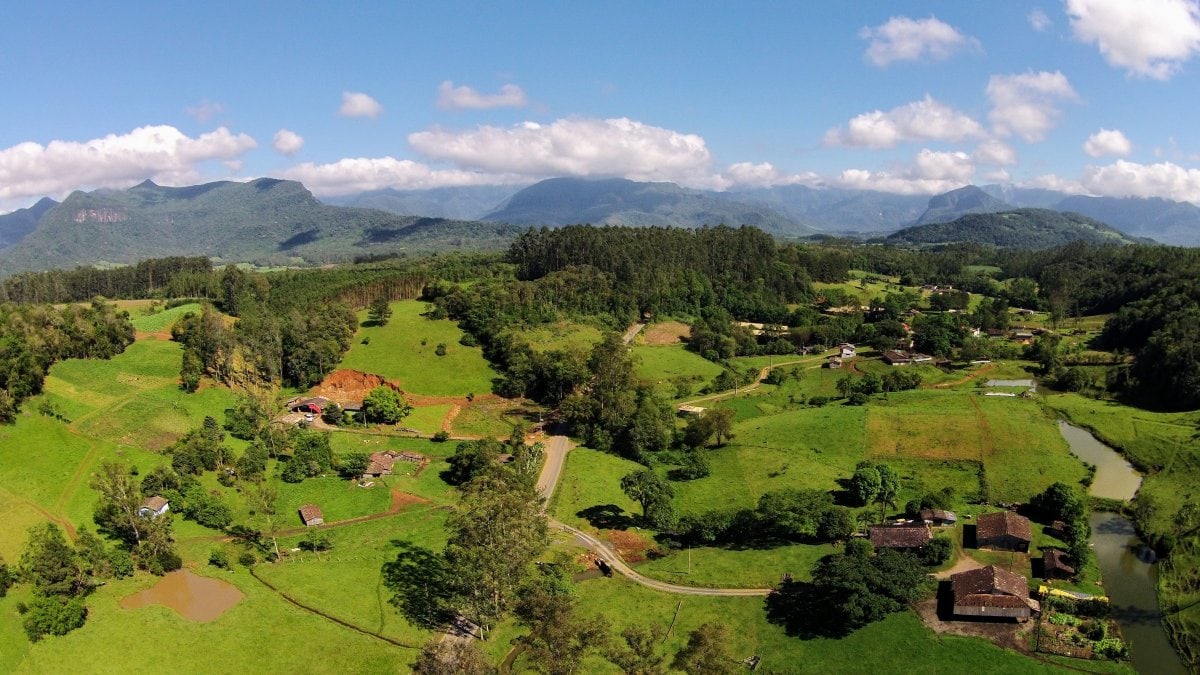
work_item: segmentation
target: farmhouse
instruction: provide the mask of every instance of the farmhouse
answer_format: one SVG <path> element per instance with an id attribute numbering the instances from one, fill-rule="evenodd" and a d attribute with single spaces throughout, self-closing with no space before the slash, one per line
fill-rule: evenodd
<path id="1" fill-rule="evenodd" d="M 301 519 L 305 526 L 314 526 L 324 524 L 324 520 L 323 515 L 319 507 L 313 504 L 306 504 L 300 507 L 299 512 Z"/>
<path id="2" fill-rule="evenodd" d="M 161 496 L 153 496 L 144 500 L 138 509 L 137 513 L 140 517 L 147 518 L 155 518 L 164 514 L 169 510 L 169 501 L 165 498 Z"/>
<path id="3" fill-rule="evenodd" d="M 831 369 L 838 369 L 842 367 L 843 363 L 842 357 L 835 355 L 828 357 L 826 366 Z"/>
<path id="4" fill-rule="evenodd" d="M 1075 576 L 1075 569 L 1065 562 L 1066 554 L 1062 551 L 1054 549 L 1043 551 L 1043 573 L 1042 575 L 1044 579 L 1058 578 L 1069 578 Z"/>
<path id="5" fill-rule="evenodd" d="M 1010 511 L 997 512 L 978 516 L 976 528 L 976 538 L 977 546 L 981 548 L 991 548 L 1014 551 L 1027 552 L 1032 539 L 1032 530 L 1030 521 L 1026 518 Z"/>
<path id="6" fill-rule="evenodd" d="M 901 366 L 916 363 L 928 363 L 932 361 L 933 357 L 921 353 L 895 350 L 884 351 L 883 357 L 883 361 L 889 365 L 896 366 Z"/>
<path id="7" fill-rule="evenodd" d="M 324 397 L 313 397 L 302 399 L 294 399 L 287 404 L 288 409 L 292 412 L 303 412 L 316 414 L 320 414 L 333 402 L 329 399 Z"/>
<path id="8" fill-rule="evenodd" d="M 884 548 L 906 551 L 915 551 L 923 547 L 932 540 L 932 532 L 928 524 L 922 522 L 914 524 L 871 526 L 868 531 L 872 546 L 877 549 Z"/>
<path id="9" fill-rule="evenodd" d="M 384 475 L 391 475 L 393 467 L 396 457 L 396 453 L 389 451 L 383 452 L 374 452 L 369 455 L 369 463 L 363 473 L 362 478 L 377 478 Z"/>
<path id="10" fill-rule="evenodd" d="M 922 509 L 919 514 L 919 519 L 928 524 L 939 525 L 953 525 L 958 521 L 955 513 L 949 511 L 937 509 Z"/>
<path id="11" fill-rule="evenodd" d="M 1030 617 L 1036 605 L 1029 597 L 1028 583 L 1023 577 L 993 565 L 960 573 L 951 576 L 951 588 L 953 596 L 953 615 L 963 617 L 1012 618 L 1023 620 Z"/>
<path id="12" fill-rule="evenodd" d="M 699 417 L 707 410 L 703 407 L 690 405 L 680 405 L 678 409 L 679 414 L 683 416 L 694 416 Z"/>
<path id="13" fill-rule="evenodd" d="M 849 343 L 841 343 L 838 348 L 840 351 L 840 357 L 843 359 L 852 358 L 856 356 L 856 345 Z"/>

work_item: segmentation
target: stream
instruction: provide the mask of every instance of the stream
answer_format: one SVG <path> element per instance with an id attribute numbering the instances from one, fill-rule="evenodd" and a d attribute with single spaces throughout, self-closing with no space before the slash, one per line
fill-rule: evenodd
<path id="1" fill-rule="evenodd" d="M 1140 673 L 1159 675 L 1183 674 L 1187 672 L 1169 640 L 1161 622 L 1161 614 L 1156 591 L 1157 571 L 1153 564 L 1154 555 L 1137 536 L 1133 524 L 1121 515 L 1113 513 L 1093 513 L 1090 518 L 1091 542 L 1113 610 L 1113 615 L 1130 647 L 1131 664 Z M 1097 465 L 1097 472 L 1088 494 L 1099 497 L 1124 500 L 1133 499 L 1143 479 L 1120 454 L 1102 443 L 1084 429 L 1060 421 L 1059 428 L 1074 454 L 1087 463 Z"/>

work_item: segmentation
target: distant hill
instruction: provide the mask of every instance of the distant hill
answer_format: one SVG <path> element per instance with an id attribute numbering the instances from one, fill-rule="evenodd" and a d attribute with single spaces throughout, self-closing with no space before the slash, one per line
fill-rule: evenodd
<path id="1" fill-rule="evenodd" d="M 0 269 L 5 273 L 89 264 L 128 263 L 144 258 L 174 255 L 205 255 L 221 261 L 249 261 L 267 264 L 309 264 L 329 262 L 369 253 L 382 252 L 501 248 L 516 235 L 520 228 L 433 218 L 403 217 L 377 210 L 329 206 L 319 202 L 301 183 L 265 178 L 246 183 L 220 182 L 177 188 L 162 187 L 148 181 L 129 189 L 71 193 L 62 203 L 46 210 L 31 233 L 0 252 Z"/>
<path id="2" fill-rule="evenodd" d="M 926 211 L 916 221 L 916 225 L 935 223 L 950 222 L 963 215 L 975 213 L 994 213 L 1014 208 L 1005 202 L 990 195 L 983 190 L 973 185 L 969 185 L 931 198 L 930 197 Z"/>
<path id="3" fill-rule="evenodd" d="M 1200 207 L 1190 203 L 1154 198 L 1126 198 L 1071 196 L 1062 200 L 1056 205 L 1056 209 L 1076 212 L 1105 222 L 1134 236 L 1147 237 L 1166 244 L 1189 246 L 1200 246 Z"/>
<path id="4" fill-rule="evenodd" d="M 804 236 L 815 234 L 816 230 L 763 206 L 744 202 L 727 195 L 684 188 L 672 183 L 649 183 L 618 179 L 555 178 L 542 181 L 515 193 L 499 208 L 483 216 L 484 220 L 527 225 L 559 226 L 573 224 L 698 227 L 706 225 L 752 225 L 771 233 L 784 236 Z"/>
<path id="5" fill-rule="evenodd" d="M 745 202 L 766 206 L 796 221 L 830 234 L 887 233 L 913 223 L 927 208 L 928 197 L 921 195 L 902 195 L 876 191 L 833 188 L 816 188 L 800 185 L 791 185 L 721 193 Z"/>
<path id="6" fill-rule="evenodd" d="M 1082 215 L 1043 209 L 1019 209 L 1005 212 L 964 215 L 949 223 L 934 223 L 906 228 L 887 237 L 886 242 L 913 244 L 980 243 L 1006 248 L 1040 249 L 1058 246 L 1077 241 L 1099 244 L 1108 243 L 1130 244 L 1137 241 L 1112 227 Z"/>
<path id="7" fill-rule="evenodd" d="M 517 186 L 465 186 L 437 188 L 422 190 L 398 190 L 389 188 L 322 200 L 325 204 L 375 209 L 401 215 L 436 217 L 458 220 L 480 220 L 487 214 L 495 210 L 521 188 Z"/>
<path id="8" fill-rule="evenodd" d="M 46 212 L 59 203 L 49 198 L 43 198 L 31 207 L 22 209 L 0 216 L 0 251 L 17 243 L 35 229 L 38 221 Z"/>

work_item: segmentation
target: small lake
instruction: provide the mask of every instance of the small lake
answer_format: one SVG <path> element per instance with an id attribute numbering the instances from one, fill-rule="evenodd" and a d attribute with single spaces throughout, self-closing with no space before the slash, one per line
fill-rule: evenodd
<path id="1" fill-rule="evenodd" d="M 163 576 L 154 586 L 124 598 L 119 602 L 123 609 L 135 609 L 155 604 L 169 607 L 185 618 L 200 622 L 213 621 L 239 602 L 245 595 L 229 582 L 197 575 L 187 570 L 177 570 Z"/>
<path id="2" fill-rule="evenodd" d="M 1060 432 L 1069 445 L 1071 452 L 1085 462 L 1096 466 L 1097 470 L 1088 492 L 1092 496 L 1128 501 L 1133 499 L 1142 482 L 1142 477 L 1124 457 L 1095 438 L 1090 432 L 1060 420 L 1059 425 Z"/>
<path id="3" fill-rule="evenodd" d="M 1138 538 L 1132 523 L 1120 515 L 1109 513 L 1093 513 L 1089 519 L 1092 530 L 1091 542 L 1103 577 L 1105 590 L 1110 599 L 1114 617 L 1120 626 L 1123 636 L 1130 646 L 1132 666 L 1140 673 L 1158 675 L 1182 675 L 1187 672 L 1169 640 L 1161 622 L 1162 617 L 1156 593 L 1156 569 L 1150 561 L 1154 557 Z"/>

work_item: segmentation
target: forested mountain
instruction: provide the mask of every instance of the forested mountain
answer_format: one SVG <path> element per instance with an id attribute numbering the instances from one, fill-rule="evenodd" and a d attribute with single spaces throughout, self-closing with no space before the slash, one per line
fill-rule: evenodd
<path id="1" fill-rule="evenodd" d="M 434 218 L 403 217 L 376 210 L 326 206 L 299 183 L 265 178 L 246 183 L 222 182 L 179 188 L 162 187 L 148 181 L 124 191 L 104 190 L 89 193 L 77 192 L 44 213 L 33 232 L 0 253 L 0 268 L 4 273 L 88 264 L 131 263 L 143 258 L 184 255 L 204 255 L 220 260 L 260 262 L 266 264 L 319 264 L 376 252 L 427 252 L 439 250 L 502 248 L 518 230 L 484 223 L 466 223 Z"/>
<path id="2" fill-rule="evenodd" d="M 930 198 L 926 211 L 917 220 L 916 225 L 950 222 L 961 216 L 974 213 L 991 213 L 1010 210 L 1014 207 L 988 194 L 976 186 L 970 185 Z"/>
<path id="3" fill-rule="evenodd" d="M 395 214 L 459 220 L 480 220 L 487 214 L 497 209 L 508 199 L 519 190 L 521 186 L 465 186 L 436 188 L 421 190 L 399 190 L 388 188 L 321 200 L 331 205 L 376 209 Z"/>
<path id="4" fill-rule="evenodd" d="M 531 225 L 557 226 L 575 224 L 696 227 L 722 225 L 751 225 L 780 236 L 802 236 L 814 234 L 815 230 L 765 207 L 753 205 L 714 193 L 683 188 L 673 183 L 644 183 L 621 179 L 592 180 L 572 178 L 556 178 L 542 181 L 515 194 L 500 208 L 484 216 L 485 220 Z"/>
<path id="5" fill-rule="evenodd" d="M 887 237 L 887 241 L 893 243 L 924 244 L 975 243 L 1001 247 L 1030 249 L 1049 248 L 1079 241 L 1095 244 L 1130 244 L 1136 241 L 1115 229 L 1085 216 L 1044 209 L 1019 209 L 1005 212 L 964 215 L 949 223 L 934 223 L 907 228 Z"/>
<path id="6" fill-rule="evenodd" d="M 792 185 L 730 192 L 730 196 L 746 202 L 767 206 L 789 217 L 822 231 L 835 234 L 856 233 L 887 233 L 914 222 L 927 207 L 928 197 L 921 195 L 901 195 L 876 191 L 833 188 L 816 188 L 800 185 Z"/>
<path id="7" fill-rule="evenodd" d="M 1059 202 L 1056 209 L 1076 212 L 1105 222 L 1133 236 L 1147 237 L 1166 244 L 1192 246 L 1200 245 L 1200 208 L 1190 203 L 1158 199 L 1070 196 Z"/>
<path id="8" fill-rule="evenodd" d="M 0 251 L 15 244 L 35 229 L 39 219 L 46 212 L 59 203 L 49 198 L 43 198 L 31 207 L 20 209 L 4 215 L 0 215 Z"/>

